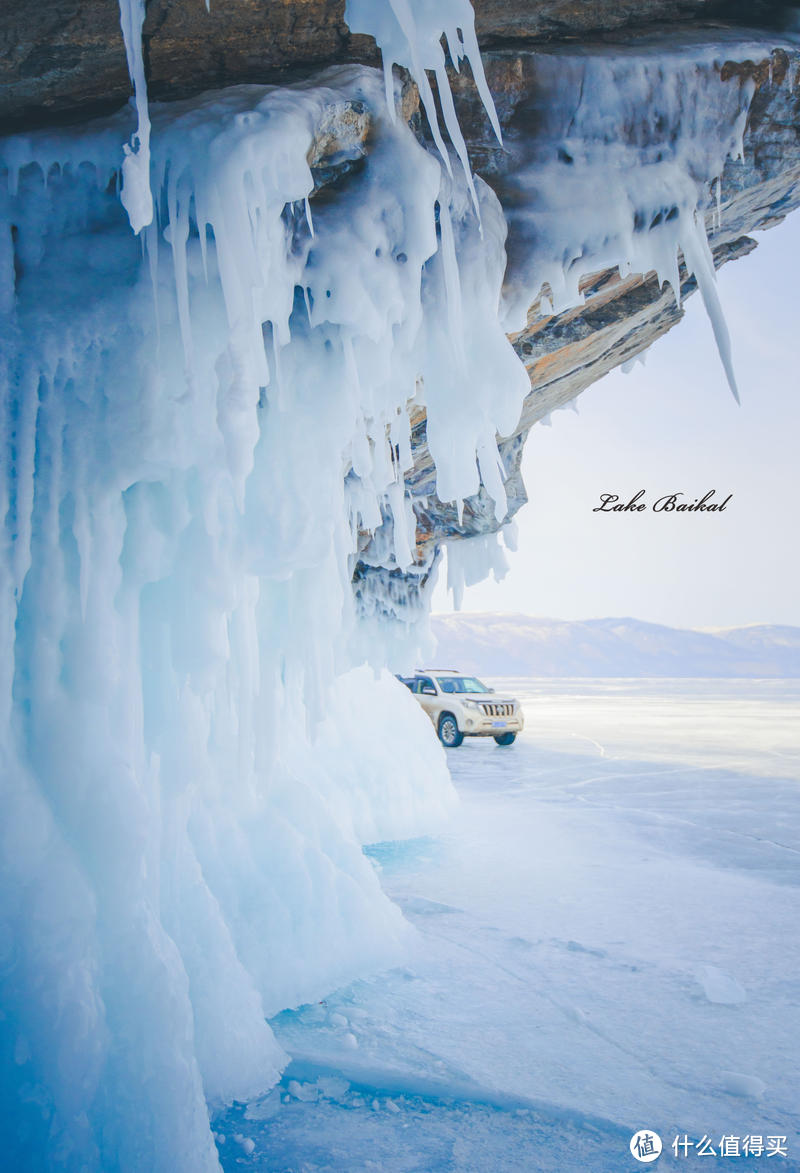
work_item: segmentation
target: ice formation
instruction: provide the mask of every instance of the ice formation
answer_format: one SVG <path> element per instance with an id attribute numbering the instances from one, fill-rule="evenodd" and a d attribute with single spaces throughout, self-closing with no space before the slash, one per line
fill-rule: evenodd
<path id="1" fill-rule="evenodd" d="M 393 73 L 394 64 L 407 69 L 418 86 L 432 135 L 448 173 L 452 173 L 449 155 L 440 130 L 433 93 L 427 71 L 434 73 L 446 127 L 461 164 L 476 210 L 479 206 L 466 146 L 457 117 L 446 69 L 446 58 L 441 42 L 445 38 L 451 63 L 457 70 L 463 60 L 468 60 L 480 96 L 498 140 L 503 140 L 493 100 L 486 81 L 474 26 L 474 15 L 470 0 L 448 0 L 432 5 L 425 0 L 388 0 L 376 5 L 373 0 L 346 0 L 345 19 L 352 32 L 373 35 L 381 51 L 387 100 L 392 117 L 395 107 Z"/>
<path id="2" fill-rule="evenodd" d="M 157 216 L 134 238 L 117 194 L 120 143 L 125 140 L 128 112 L 86 128 L 18 137 L 3 143 L 4 466 L 2 512 L 7 522 L 2 601 L 3 900 L 0 927 L 4 1016 L 0 1030 L 5 1155 L 16 1168 L 198 1170 L 218 1167 L 206 1106 L 247 1098 L 271 1086 L 285 1061 L 265 1018 L 399 957 L 409 929 L 384 896 L 361 843 L 429 830 L 445 817 L 454 799 L 444 759 L 428 721 L 396 680 L 348 670 L 360 657 L 350 580 L 359 534 L 394 517 L 386 564 L 403 566 L 413 559 L 414 531 L 402 480 L 411 458 L 407 402 L 425 393 L 444 491 L 459 498 L 496 475 L 496 433 L 513 426 L 527 383 L 497 319 L 506 230 L 497 199 L 479 183 L 483 238 L 464 176 L 455 179 L 386 108 L 380 75 L 352 67 L 286 90 L 244 87 L 152 110 L 151 175 Z M 349 104 L 369 111 L 371 143 L 360 173 L 309 213 L 314 180 L 308 161 L 320 123 Z M 462 397 L 460 379 L 472 364 L 484 383 Z"/>
<path id="3" fill-rule="evenodd" d="M 721 177 L 727 161 L 741 159 L 748 111 L 755 87 L 752 78 L 721 80 L 720 69 L 728 50 L 724 43 L 671 46 L 660 41 L 624 49 L 540 53 L 523 103 L 515 111 L 513 130 L 505 135 L 509 156 L 495 185 L 507 210 L 509 266 L 503 319 L 509 331 L 523 328 L 529 306 L 544 288 L 553 312 L 582 303 L 581 280 L 593 273 L 618 266 L 621 277 L 655 271 L 661 284 L 668 283 L 680 303 L 679 257 L 682 253 L 689 274 L 695 277 L 710 320 L 731 390 L 738 399 L 729 335 L 716 288 L 714 265 L 706 232 L 705 213 L 712 205 L 719 220 Z M 764 55 L 764 46 L 752 46 L 755 60 Z"/>
<path id="4" fill-rule="evenodd" d="M 201 1172 L 218 1168 L 206 1107 L 265 1091 L 286 1062 L 264 1019 L 398 957 L 408 930 L 360 849 L 363 841 L 420 833 L 444 818 L 454 799 L 443 757 L 427 721 L 398 682 L 359 667 L 366 642 L 380 666 L 381 645 L 359 636 L 350 578 L 363 534 L 378 532 L 371 554 L 384 569 L 402 571 L 415 560 L 414 518 L 402 479 L 411 462 L 408 404 L 424 405 L 440 500 L 459 502 L 486 486 L 500 525 L 507 511 L 496 438 L 514 430 L 528 382 L 500 323 L 507 223 L 494 191 L 471 174 L 443 84 L 440 32 L 421 3 L 349 4 L 353 25 L 376 33 L 387 57 L 386 76 L 353 66 L 284 89 L 242 86 L 148 111 L 136 38 L 142 4 L 120 4 L 138 110 L 132 148 L 119 155 L 131 132 L 130 111 L 87 127 L 17 136 L 0 145 L 0 308 L 3 337 L 0 644 L 2 899 L 0 906 L 0 1071 L 4 1156 L 10 1167 Z M 602 201 L 618 232 L 589 219 L 584 252 L 566 251 L 562 227 L 584 214 L 568 184 L 551 233 L 529 213 L 540 247 L 529 280 L 547 280 L 559 300 L 577 295 L 578 261 L 624 260 L 674 275 L 674 249 L 691 234 L 702 261 L 705 239 L 688 212 L 698 194 L 674 166 L 680 225 L 637 241 L 634 210 Z M 439 73 L 446 125 L 462 167 L 453 168 L 432 114 L 439 155 L 424 149 L 385 99 L 392 61 L 410 63 L 425 95 L 425 68 Z M 309 163 L 321 123 L 356 107 L 370 117 L 369 151 L 353 140 L 343 152 L 359 165 L 310 208 L 315 182 Z M 467 4 L 442 8 L 452 60 L 468 55 L 490 111 Z M 463 584 L 480 569 L 466 552 L 450 573 Z M 485 554 L 502 570 L 495 544 L 487 540 Z"/>
<path id="5" fill-rule="evenodd" d="M 153 221 L 153 203 L 150 185 L 150 124 L 142 42 L 142 30 L 145 14 L 145 0 L 119 0 L 121 25 L 130 77 L 133 83 L 137 118 L 137 127 L 130 143 L 125 143 L 123 149 L 121 201 L 127 212 L 134 232 L 138 233 Z"/>

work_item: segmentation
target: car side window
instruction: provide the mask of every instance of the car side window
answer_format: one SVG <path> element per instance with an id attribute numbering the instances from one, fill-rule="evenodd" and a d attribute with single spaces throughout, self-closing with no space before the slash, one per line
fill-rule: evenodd
<path id="1" fill-rule="evenodd" d="M 429 695 L 436 695 L 436 690 L 431 678 L 425 677 L 419 677 L 417 691 L 422 694 Z"/>

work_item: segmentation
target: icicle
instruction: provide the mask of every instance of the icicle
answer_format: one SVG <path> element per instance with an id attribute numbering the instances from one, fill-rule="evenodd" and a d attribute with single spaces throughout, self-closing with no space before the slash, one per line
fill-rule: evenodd
<path id="1" fill-rule="evenodd" d="M 441 234 L 441 254 L 446 296 L 447 312 L 450 324 L 451 336 L 457 364 L 464 378 L 467 374 L 467 362 L 464 347 L 464 337 L 462 313 L 461 284 L 456 254 L 452 222 L 446 201 L 439 199 L 439 219 Z"/>
<path id="2" fill-rule="evenodd" d="M 138 124 L 130 143 L 123 144 L 124 156 L 122 167 L 122 187 L 120 199 L 128 214 L 131 226 L 137 234 L 153 220 L 153 203 L 150 182 L 150 123 L 142 47 L 142 30 L 145 14 L 145 0 L 119 0 L 120 18 L 126 52 L 129 74 L 133 83 Z"/>
<path id="3" fill-rule="evenodd" d="M 443 57 L 440 64 L 436 67 L 437 85 L 446 127 L 463 168 L 476 214 L 480 217 L 480 212 L 466 145 L 461 131 L 450 88 Z"/>
<path id="4" fill-rule="evenodd" d="M 345 19 L 351 31 L 374 36 L 382 55 L 386 95 L 392 118 L 396 116 L 391 66 L 396 63 L 408 69 L 417 84 L 433 137 L 447 170 L 451 174 L 449 156 L 440 131 L 433 95 L 425 70 L 435 72 L 446 127 L 463 168 L 475 209 L 479 216 L 479 208 L 466 147 L 458 121 L 446 72 L 444 55 L 440 42 L 445 35 L 455 67 L 464 57 L 469 61 L 480 96 L 498 140 L 502 141 L 500 125 L 484 73 L 474 29 L 474 13 L 468 0 L 448 0 L 434 8 L 424 0 L 384 0 L 378 6 L 370 0 L 346 0 Z M 463 38 L 460 42 L 454 30 L 461 27 Z"/>
<path id="5" fill-rule="evenodd" d="M 647 355 L 649 351 L 649 347 L 622 363 L 620 367 L 621 372 L 626 375 L 632 372 L 637 365 L 645 366 Z M 563 406 L 569 406 L 578 414 L 577 400 L 573 400 Z"/>
<path id="6" fill-rule="evenodd" d="M 189 221 L 185 198 L 181 200 L 180 189 L 180 181 L 173 168 L 168 176 L 168 225 L 163 234 L 172 248 L 175 285 L 181 334 L 187 371 L 191 371 L 193 364 L 193 350 L 186 248 L 189 235 Z"/>
<path id="7" fill-rule="evenodd" d="M 13 309 L 15 292 L 14 249 L 11 226 L 0 224 L 0 314 L 9 312 Z"/>
<path id="8" fill-rule="evenodd" d="M 494 510 L 496 521 L 501 522 L 507 513 L 507 500 L 504 483 L 505 475 L 501 459 L 498 450 L 496 440 L 482 440 L 478 448 L 477 456 L 481 479 L 487 493 L 494 503 Z"/>
<path id="9" fill-rule="evenodd" d="M 505 523 L 501 531 L 502 540 L 506 548 L 511 552 L 517 552 L 519 543 L 519 532 L 517 523 L 513 518 Z M 570 402 L 574 405 L 574 400 Z"/>
<path id="10" fill-rule="evenodd" d="M 161 326 L 159 304 L 158 257 L 159 259 L 158 225 L 156 216 L 147 227 L 144 233 L 145 246 L 152 292 L 155 325 L 157 342 L 160 338 L 160 332 Z"/>
<path id="11" fill-rule="evenodd" d="M 726 375 L 729 387 L 737 403 L 740 401 L 732 360 L 730 337 L 716 286 L 716 275 L 711 254 L 705 234 L 705 228 L 700 217 L 695 217 L 694 232 L 690 231 L 682 243 L 688 269 L 695 275 L 702 298 L 711 323 L 718 350 Z"/>
<path id="12" fill-rule="evenodd" d="M 393 553 L 397 566 L 404 570 L 413 564 L 412 542 L 408 527 L 405 503 L 405 486 L 399 483 L 390 484 L 387 495 L 393 521 L 392 529 L 393 545 Z"/>
<path id="13" fill-rule="evenodd" d="M 439 126 L 434 97 L 425 69 L 418 64 L 416 58 L 416 50 L 412 55 L 412 66 L 416 65 L 419 75 L 412 73 L 419 89 L 420 96 L 434 141 L 447 171 L 452 177 L 452 169 L 448 152 Z M 391 107 L 394 117 L 396 117 L 393 97 Z M 391 62 L 389 68 L 391 72 Z"/>
<path id="14" fill-rule="evenodd" d="M 203 272 L 207 284 L 209 279 L 208 266 L 208 220 L 205 196 L 205 192 L 194 190 L 194 197 L 195 215 Z"/>
<path id="15" fill-rule="evenodd" d="M 78 552 L 79 562 L 79 589 L 80 611 L 82 622 L 86 620 L 90 580 L 90 571 L 92 544 L 91 524 L 85 492 L 81 489 L 76 492 L 74 506 L 73 532 Z"/>
<path id="16" fill-rule="evenodd" d="M 481 55 L 474 26 L 474 17 L 470 7 L 469 19 L 463 22 L 463 14 L 461 26 L 464 48 L 464 55 L 469 62 L 478 91 L 499 143 L 503 142 L 499 120 L 491 93 L 486 79 Z"/>
<path id="17" fill-rule="evenodd" d="M 755 93 L 756 88 L 754 79 L 749 78 L 742 87 L 743 106 L 734 125 L 732 136 L 732 146 L 729 153 L 734 160 L 744 160 L 744 137 L 747 126 L 747 121 L 750 104 Z"/>

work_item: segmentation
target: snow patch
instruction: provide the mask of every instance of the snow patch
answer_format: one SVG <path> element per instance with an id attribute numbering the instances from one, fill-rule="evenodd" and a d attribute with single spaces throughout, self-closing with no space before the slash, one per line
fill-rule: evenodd
<path id="1" fill-rule="evenodd" d="M 731 1094 L 756 1100 L 762 1099 L 767 1089 L 767 1085 L 759 1077 L 749 1074 L 726 1071 L 722 1073 L 722 1085 L 725 1091 Z"/>
<path id="2" fill-rule="evenodd" d="M 728 974 L 714 966 L 706 965 L 698 969 L 697 977 L 708 1000 L 713 1003 L 725 1005 L 735 1005 L 744 1003 L 747 999 L 746 992 L 739 982 Z"/>

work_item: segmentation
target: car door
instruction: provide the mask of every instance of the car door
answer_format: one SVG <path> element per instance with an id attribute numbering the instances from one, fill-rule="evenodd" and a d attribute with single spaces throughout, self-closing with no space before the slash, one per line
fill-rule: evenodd
<path id="1" fill-rule="evenodd" d="M 434 724 L 436 723 L 440 706 L 440 702 L 436 686 L 432 678 L 427 676 L 417 676 L 415 682 L 415 691 L 418 700 Z"/>

